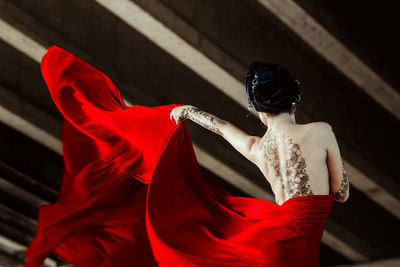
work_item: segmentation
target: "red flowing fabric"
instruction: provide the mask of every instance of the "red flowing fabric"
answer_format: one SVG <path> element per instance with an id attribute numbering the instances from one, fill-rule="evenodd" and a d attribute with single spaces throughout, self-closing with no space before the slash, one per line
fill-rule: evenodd
<path id="1" fill-rule="evenodd" d="M 48 255 L 54 253 L 77 267 L 178 266 L 319 266 L 319 251 L 323 230 L 332 208 L 333 194 L 301 196 L 289 199 L 280 205 L 261 199 L 234 196 L 216 184 L 202 177 L 185 122 L 178 125 L 169 118 L 170 111 L 179 104 L 151 107 L 137 105 L 129 107 L 124 104 L 119 91 L 110 79 L 102 72 L 60 47 L 54 45 L 49 47 L 41 62 L 41 71 L 54 102 L 65 118 L 62 129 L 64 169 L 61 186 L 57 202 L 40 206 L 36 234 L 27 250 L 25 267 L 39 266 Z"/>

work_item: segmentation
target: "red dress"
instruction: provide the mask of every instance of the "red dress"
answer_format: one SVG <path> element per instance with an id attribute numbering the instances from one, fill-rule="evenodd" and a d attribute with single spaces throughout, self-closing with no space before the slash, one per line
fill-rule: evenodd
<path id="1" fill-rule="evenodd" d="M 315 195 L 295 197 L 284 202 L 281 206 L 265 200 L 233 196 L 219 186 L 202 177 L 185 122 L 178 125 L 168 117 L 170 112 L 177 104 L 154 107 L 138 106 L 128 107 L 124 104 L 119 91 L 105 74 L 62 48 L 53 45 L 48 49 L 41 62 L 41 71 L 54 102 L 65 118 L 62 130 L 64 168 L 62 183 L 57 202 L 40 206 L 36 235 L 27 249 L 25 266 L 39 266 L 50 253 L 54 253 L 77 267 L 94 267 L 111 266 L 118 267 L 141 266 L 304 266 L 319 266 L 319 251 L 323 230 L 332 208 L 333 195 Z"/>

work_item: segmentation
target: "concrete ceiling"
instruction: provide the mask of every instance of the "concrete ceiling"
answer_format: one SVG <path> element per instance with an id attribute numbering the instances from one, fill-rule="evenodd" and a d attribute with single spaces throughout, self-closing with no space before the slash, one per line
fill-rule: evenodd
<path id="1" fill-rule="evenodd" d="M 358 1 L 276 0 L 246 0 L 240 1 L 216 0 L 99 0 L 93 1 L 71 0 L 0 0 L 0 81 L 0 266 L 17 266 L 22 262 L 24 250 L 35 233 L 38 205 L 56 201 L 62 170 L 60 134 L 62 117 L 52 101 L 40 72 L 39 64 L 42 55 L 52 43 L 68 50 L 104 72 L 113 80 L 128 103 L 154 106 L 175 103 L 192 104 L 233 123 L 250 134 L 262 135 L 266 130 L 254 114 L 247 110 L 243 82 L 249 63 L 256 60 L 283 63 L 304 86 L 304 99 L 295 117 L 298 123 L 325 121 L 332 125 L 348 170 L 350 182 L 350 198 L 345 204 L 335 203 L 323 237 L 320 253 L 322 266 L 361 264 L 375 266 L 388 266 L 392 259 L 399 256 L 400 185 L 397 165 L 399 145 L 399 93 L 400 83 L 397 70 L 399 39 L 396 33 L 399 17 L 395 13 L 400 5 L 394 1 L 380 5 Z M 188 124 L 198 158 L 205 176 L 221 184 L 236 194 L 258 197 L 273 201 L 270 187 L 258 169 L 248 162 L 220 137 L 192 123 Z M 60 265 L 63 261 L 52 255 L 45 263 L 49 266 Z"/>

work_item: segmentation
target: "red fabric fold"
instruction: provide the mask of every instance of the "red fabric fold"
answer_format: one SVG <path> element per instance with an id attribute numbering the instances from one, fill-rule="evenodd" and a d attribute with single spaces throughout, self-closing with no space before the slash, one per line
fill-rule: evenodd
<path id="1" fill-rule="evenodd" d="M 65 118 L 62 131 L 64 170 L 57 203 L 40 206 L 36 235 L 27 249 L 25 267 L 39 266 L 47 256 L 53 253 L 78 267 L 123 266 L 319 266 L 319 249 L 323 230 L 332 208 L 333 195 L 316 195 L 296 197 L 288 200 L 281 205 L 259 199 L 233 196 L 218 185 L 202 177 L 185 122 L 177 125 L 169 117 L 170 111 L 179 104 L 154 107 L 137 106 L 128 107 L 124 104 L 119 91 L 105 74 L 62 48 L 53 45 L 48 49 L 41 62 L 42 74 L 55 104 Z"/>

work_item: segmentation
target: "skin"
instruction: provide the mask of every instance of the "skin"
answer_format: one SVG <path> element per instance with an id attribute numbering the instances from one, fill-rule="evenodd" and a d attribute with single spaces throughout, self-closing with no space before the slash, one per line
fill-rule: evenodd
<path id="1" fill-rule="evenodd" d="M 191 105 L 185 105 L 172 109 L 170 116 L 177 124 L 186 119 L 190 119 L 205 128 L 221 136 L 226 140 L 239 152 L 258 167 L 270 184 L 275 196 L 276 203 L 280 205 L 285 201 L 293 197 L 304 195 L 325 195 L 333 192 L 335 200 L 342 203 L 346 202 L 349 196 L 349 180 L 340 153 L 337 141 L 330 125 L 324 122 L 316 122 L 305 124 L 296 124 L 295 119 L 295 105 L 292 113 L 286 112 L 278 114 L 270 114 L 258 111 L 259 119 L 269 128 L 262 137 L 249 135 L 232 124 Z"/>

